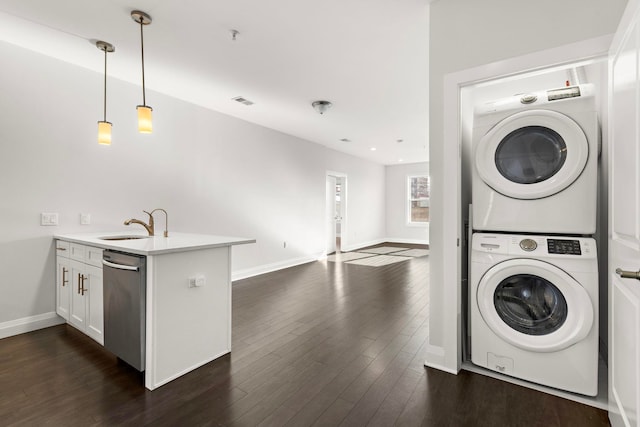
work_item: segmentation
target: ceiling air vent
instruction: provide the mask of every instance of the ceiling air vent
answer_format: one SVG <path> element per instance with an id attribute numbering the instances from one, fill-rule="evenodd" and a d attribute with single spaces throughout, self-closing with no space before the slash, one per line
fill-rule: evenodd
<path id="1" fill-rule="evenodd" d="M 238 96 L 231 99 L 237 102 L 238 102 L 247 106 L 253 105 L 255 103 L 241 96 Z"/>
<path id="2" fill-rule="evenodd" d="M 339 140 L 342 142 L 351 142 L 351 140 L 347 138 L 343 138 Z"/>

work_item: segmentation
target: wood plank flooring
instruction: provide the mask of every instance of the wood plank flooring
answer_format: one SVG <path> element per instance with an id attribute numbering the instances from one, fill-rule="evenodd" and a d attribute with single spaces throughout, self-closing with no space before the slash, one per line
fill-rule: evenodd
<path id="1" fill-rule="evenodd" d="M 466 371 L 456 376 L 424 367 L 428 317 L 428 256 L 378 268 L 329 262 L 315 262 L 233 283 L 233 352 L 152 392 L 143 389 L 142 376 L 72 327 L 64 325 L 0 340 L 0 426 L 144 426 L 527 426 L 608 426 L 607 412 Z"/>

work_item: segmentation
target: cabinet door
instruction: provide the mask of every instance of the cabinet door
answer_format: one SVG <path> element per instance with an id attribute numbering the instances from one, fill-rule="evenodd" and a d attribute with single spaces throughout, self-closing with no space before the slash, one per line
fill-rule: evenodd
<path id="1" fill-rule="evenodd" d="M 101 344 L 104 344 L 103 325 L 104 325 L 103 306 L 103 283 L 102 268 L 86 264 L 85 268 L 84 295 L 86 299 L 86 305 L 87 309 L 86 316 L 86 334 Z"/>
<path id="2" fill-rule="evenodd" d="M 73 260 L 70 261 L 71 269 L 71 290 L 69 323 L 82 331 L 86 331 L 86 300 L 87 300 L 83 294 L 82 287 L 87 282 L 85 272 L 86 265 L 80 262 Z"/>
<path id="3" fill-rule="evenodd" d="M 58 256 L 56 258 L 57 271 L 56 276 L 56 313 L 65 319 L 69 322 L 71 290 L 72 286 L 70 261 L 68 257 Z"/>

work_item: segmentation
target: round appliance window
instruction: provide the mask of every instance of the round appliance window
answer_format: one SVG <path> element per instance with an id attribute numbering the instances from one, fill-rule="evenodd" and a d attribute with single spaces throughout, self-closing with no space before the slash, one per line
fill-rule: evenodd
<path id="1" fill-rule="evenodd" d="M 595 319 L 596 310 L 585 287 L 561 268 L 553 264 L 536 259 L 522 258 L 512 258 L 495 264 L 482 275 L 477 284 L 476 295 L 477 307 L 483 320 L 496 336 L 515 346 L 528 351 L 543 352 L 552 352 L 564 349 L 584 339 L 592 329 Z M 472 259 L 477 255 L 472 253 Z"/>
<path id="2" fill-rule="evenodd" d="M 513 131 L 501 140 L 495 152 L 495 164 L 500 174 L 510 181 L 520 184 L 533 184 L 547 180 L 556 174 L 564 165 L 567 154 L 567 147 L 561 135 L 552 129 L 541 126 L 526 126 Z"/>
<path id="3" fill-rule="evenodd" d="M 475 168 L 481 180 L 497 192 L 508 197 L 526 200 L 538 199 L 554 195 L 572 185 L 584 169 L 589 158 L 589 141 L 581 127 L 568 116 L 551 110 L 527 110 L 510 115 L 487 130 L 483 127 L 476 130 L 482 136 L 474 145 Z"/>
<path id="4" fill-rule="evenodd" d="M 494 292 L 494 306 L 499 317 L 510 327 L 519 332 L 529 335 L 545 335 L 555 332 L 563 325 L 567 317 L 567 303 L 561 291 L 549 281 L 539 276 L 528 274 L 520 274 L 508 277 L 499 283 Z"/>

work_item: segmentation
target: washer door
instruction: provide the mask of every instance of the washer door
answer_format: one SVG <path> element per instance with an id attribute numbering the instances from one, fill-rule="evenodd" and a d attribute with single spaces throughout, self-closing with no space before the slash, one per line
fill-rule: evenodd
<path id="1" fill-rule="evenodd" d="M 522 349 L 537 352 L 552 352 L 562 350 L 584 339 L 591 330 L 594 320 L 594 309 L 589 296 L 585 289 L 574 279 L 564 271 L 554 265 L 536 259 L 511 259 L 495 265 L 486 272 L 478 285 L 476 298 L 479 310 L 485 322 L 495 334 L 507 342 Z"/>
<path id="2" fill-rule="evenodd" d="M 477 144 L 475 159 L 477 171 L 482 180 L 496 191 L 506 196 L 519 199 L 537 199 L 553 195 L 568 187 L 579 177 L 586 165 L 589 153 L 588 141 L 581 127 L 568 117 L 558 112 L 547 110 L 530 110 L 511 115 L 494 126 Z"/>

